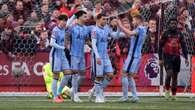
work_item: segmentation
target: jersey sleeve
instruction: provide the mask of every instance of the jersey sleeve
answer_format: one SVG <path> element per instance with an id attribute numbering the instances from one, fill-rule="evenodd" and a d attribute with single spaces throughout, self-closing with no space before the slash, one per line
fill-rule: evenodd
<path id="1" fill-rule="evenodd" d="M 70 17 L 67 22 L 66 27 L 71 27 L 72 26 L 74 21 L 76 18 L 76 16 L 74 14 L 72 17 L 71 15 L 71 19 Z"/>
<path id="2" fill-rule="evenodd" d="M 111 37 L 115 39 L 118 39 L 126 36 L 126 34 L 125 33 L 120 31 L 120 30 L 115 31 L 117 32 L 112 31 L 110 34 Z"/>
<path id="3" fill-rule="evenodd" d="M 55 27 L 52 31 L 51 38 L 56 39 L 58 35 L 57 29 Z"/>
<path id="4" fill-rule="evenodd" d="M 61 46 L 60 45 L 56 43 L 56 41 L 58 38 L 58 32 L 56 28 L 54 28 L 52 32 L 51 38 L 50 45 L 51 46 L 58 49 L 65 49 L 65 47 Z"/>
<path id="5" fill-rule="evenodd" d="M 97 33 L 95 28 L 93 28 L 91 32 L 92 46 L 93 51 L 95 54 L 96 58 L 100 58 L 100 56 L 98 52 L 96 44 L 97 42 Z"/>

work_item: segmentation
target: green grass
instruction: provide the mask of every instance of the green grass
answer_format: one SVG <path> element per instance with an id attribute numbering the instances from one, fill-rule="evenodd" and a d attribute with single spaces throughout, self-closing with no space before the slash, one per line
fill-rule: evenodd
<path id="1" fill-rule="evenodd" d="M 193 98 L 178 98 L 177 101 L 168 101 L 166 100 L 162 97 L 141 97 L 139 103 L 135 103 L 127 102 L 123 103 L 117 102 L 117 99 L 120 97 L 107 97 L 107 102 L 103 104 L 96 104 L 92 102 L 88 102 L 87 99 L 87 97 L 83 97 L 81 98 L 85 101 L 82 103 L 73 103 L 69 100 L 67 100 L 63 103 L 61 104 L 57 104 L 50 102 L 44 97 L 0 97 L 0 110 L 195 110 L 195 99 Z"/>

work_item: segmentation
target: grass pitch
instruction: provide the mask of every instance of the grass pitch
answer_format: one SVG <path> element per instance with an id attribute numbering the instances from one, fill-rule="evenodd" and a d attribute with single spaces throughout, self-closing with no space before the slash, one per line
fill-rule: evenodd
<path id="1" fill-rule="evenodd" d="M 0 110 L 195 110 L 195 98 L 177 98 L 177 100 L 175 101 L 168 101 L 166 100 L 162 97 L 140 97 L 140 102 L 138 103 L 134 103 L 128 102 L 122 103 L 117 101 L 119 97 L 106 97 L 107 102 L 103 104 L 96 104 L 92 102 L 88 102 L 87 97 L 80 97 L 85 101 L 82 103 L 73 103 L 69 100 L 65 100 L 65 102 L 60 104 L 56 104 L 48 101 L 49 100 L 45 97 L 40 97 L 34 96 L 36 97 L 0 97 Z"/>

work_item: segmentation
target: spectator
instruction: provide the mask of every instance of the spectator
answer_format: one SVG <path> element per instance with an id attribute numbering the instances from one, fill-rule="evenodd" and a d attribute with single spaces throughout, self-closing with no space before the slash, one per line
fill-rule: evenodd
<path id="1" fill-rule="evenodd" d="M 0 33 L 4 30 L 4 26 L 3 28 L 5 21 L 5 15 L 4 14 L 0 12 Z"/>
<path id="2" fill-rule="evenodd" d="M 14 10 L 12 10 L 13 12 L 14 20 L 17 21 L 22 18 L 24 20 L 26 20 L 26 18 L 28 15 L 28 14 L 24 9 L 23 2 L 21 1 L 16 1 L 16 5 Z"/>
<path id="3" fill-rule="evenodd" d="M 194 0 L 186 0 L 186 2 L 190 4 L 190 3 L 194 4 L 195 2 Z"/>
<path id="4" fill-rule="evenodd" d="M 3 52 L 11 57 L 14 57 L 13 53 L 12 55 L 13 49 L 13 47 L 14 43 L 13 45 L 14 41 L 14 32 L 11 24 L 10 23 L 6 23 L 5 26 L 4 30 L 1 34 L 0 41 L 0 45 L 1 49 L 0 50 L 4 51 Z"/>
<path id="5" fill-rule="evenodd" d="M 22 17 L 24 16 L 20 16 L 17 21 L 17 26 L 19 27 L 23 26 L 23 25 L 25 21 L 26 20 Z"/>
<path id="6" fill-rule="evenodd" d="M 46 50 L 50 51 L 48 49 L 49 45 L 48 32 L 47 33 L 46 29 L 43 29 L 41 33 L 40 34 L 40 35 L 37 40 L 38 50 L 39 51 L 48 51 Z"/>
<path id="7" fill-rule="evenodd" d="M 157 23 L 156 19 L 150 19 L 148 24 L 147 37 L 144 45 L 144 49 L 143 47 L 144 51 L 142 52 L 147 53 L 157 53 L 158 49 L 158 41 L 159 37 L 158 39 Z"/>
<path id="8" fill-rule="evenodd" d="M 89 0 L 83 0 L 83 5 L 86 9 L 88 11 L 92 11 L 93 9 L 93 3 Z"/>
<path id="9" fill-rule="evenodd" d="M 106 16 L 110 16 L 111 14 L 112 9 L 109 3 L 110 2 L 105 1 L 107 2 L 104 2 L 103 7 L 103 13 L 107 14 L 106 15 Z"/>
<path id="10" fill-rule="evenodd" d="M 120 12 L 124 12 L 131 8 L 135 0 L 119 0 L 120 6 L 119 4 L 118 11 Z"/>
<path id="11" fill-rule="evenodd" d="M 179 19 L 181 20 L 185 20 L 183 22 L 185 26 L 188 26 L 186 28 L 190 29 L 191 31 L 192 27 L 191 22 L 192 18 L 189 14 L 189 12 L 185 7 L 181 7 L 183 8 L 180 8 L 180 13 L 179 11 L 180 14 Z"/>
<path id="12" fill-rule="evenodd" d="M 3 4 L 1 7 L 1 10 L 0 11 L 6 15 L 10 13 L 8 7 L 8 5 L 7 4 Z"/>
<path id="13" fill-rule="evenodd" d="M 61 0 L 55 0 L 52 2 L 52 6 L 53 10 L 57 9 L 61 9 L 60 8 L 62 4 Z"/>
<path id="14" fill-rule="evenodd" d="M 7 15 L 6 22 L 8 22 L 12 24 L 12 27 L 16 28 L 13 30 L 17 31 L 18 29 L 17 30 L 18 22 L 14 20 L 14 18 L 12 14 L 8 14 L 10 15 Z"/>
<path id="15" fill-rule="evenodd" d="M 37 35 L 37 37 L 40 36 L 40 35 L 42 31 L 44 27 L 45 29 L 44 24 L 43 22 L 41 22 L 37 23 L 37 25 L 35 27 L 34 33 L 36 37 Z"/>
<path id="16" fill-rule="evenodd" d="M 60 14 L 61 13 L 57 10 L 54 10 L 51 15 L 50 20 L 49 24 L 48 22 L 48 27 L 46 27 L 50 30 L 48 31 L 52 31 L 52 30 L 57 24 L 57 19 Z"/>
<path id="17" fill-rule="evenodd" d="M 95 8 L 93 10 L 93 16 L 94 18 L 99 14 L 102 12 L 102 7 L 101 2 L 102 1 L 98 0 L 95 2 Z"/>
<path id="18" fill-rule="evenodd" d="M 45 23 L 47 24 L 50 20 L 49 6 L 47 4 L 43 4 L 41 7 L 41 10 L 38 14 L 38 15 L 44 22 Z"/>
<path id="19" fill-rule="evenodd" d="M 62 14 L 66 14 L 69 18 L 70 17 L 76 12 L 78 7 L 80 6 L 80 2 L 75 1 L 75 3 L 71 8 L 71 9 L 68 8 L 67 3 L 68 2 L 62 2 L 62 6 L 60 7 L 60 11 Z"/>
<path id="20" fill-rule="evenodd" d="M 60 13 L 57 9 L 53 11 L 50 18 L 52 20 L 57 20 L 57 19 L 60 14 Z"/>
<path id="21" fill-rule="evenodd" d="M 190 16 L 194 19 L 190 22 L 192 23 L 192 28 L 195 29 L 195 1 L 193 0 L 189 0 L 185 1 L 187 2 L 186 8 L 188 9 Z"/>
<path id="22" fill-rule="evenodd" d="M 40 21 L 36 12 L 34 11 L 36 10 L 32 11 L 30 16 L 26 22 L 25 21 L 24 26 L 29 26 L 34 27 L 39 21 L 40 23 Z"/>
<path id="23" fill-rule="evenodd" d="M 33 2 L 32 0 L 23 0 L 24 9 L 28 15 L 25 16 L 29 16 L 29 15 L 32 11 L 34 7 Z"/>
<path id="24" fill-rule="evenodd" d="M 10 12 L 14 12 L 13 11 L 15 8 L 15 0 L 7 0 L 6 4 L 8 5 L 8 8 Z"/>

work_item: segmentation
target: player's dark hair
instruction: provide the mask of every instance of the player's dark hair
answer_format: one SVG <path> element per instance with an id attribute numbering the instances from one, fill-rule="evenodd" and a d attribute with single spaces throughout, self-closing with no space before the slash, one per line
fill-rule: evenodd
<path id="1" fill-rule="evenodd" d="M 67 15 L 60 15 L 59 17 L 58 15 L 58 20 L 62 20 L 67 21 L 68 19 Z"/>
<path id="2" fill-rule="evenodd" d="M 77 12 L 76 11 L 75 15 L 77 19 L 78 19 L 85 14 L 86 14 L 88 13 L 82 10 L 81 10 Z"/>
<path id="3" fill-rule="evenodd" d="M 101 14 L 98 14 L 96 18 L 98 19 L 96 20 L 102 19 L 100 18 L 105 17 L 107 16 L 103 13 L 99 13 Z"/>

